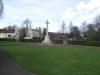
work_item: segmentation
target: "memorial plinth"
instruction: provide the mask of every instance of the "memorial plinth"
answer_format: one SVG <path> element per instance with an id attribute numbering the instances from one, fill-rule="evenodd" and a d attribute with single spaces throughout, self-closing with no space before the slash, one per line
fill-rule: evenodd
<path id="1" fill-rule="evenodd" d="M 48 44 L 52 43 L 52 42 L 49 37 L 50 36 L 46 35 L 44 40 L 43 43 Z"/>

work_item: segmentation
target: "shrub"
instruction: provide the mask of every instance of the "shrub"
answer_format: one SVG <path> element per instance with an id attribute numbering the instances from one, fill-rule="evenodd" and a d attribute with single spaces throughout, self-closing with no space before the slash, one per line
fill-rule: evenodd
<path id="1" fill-rule="evenodd" d="M 32 39 L 20 39 L 21 42 L 30 42 L 39 43 L 43 43 L 41 42 L 45 39 L 38 38 L 34 38 Z M 52 40 L 54 43 L 63 43 L 63 40 L 61 39 L 56 39 Z"/>
<path id="2" fill-rule="evenodd" d="M 80 45 L 91 46 L 95 46 L 100 47 L 100 42 L 92 41 L 68 41 L 68 44 L 76 45 Z"/>
<path id="3" fill-rule="evenodd" d="M 0 41 L 15 41 L 15 39 L 9 38 L 0 38 Z"/>
<path id="4" fill-rule="evenodd" d="M 63 39 L 55 39 L 51 41 L 55 42 L 53 43 L 57 43 L 62 44 L 63 43 Z"/>
<path id="5" fill-rule="evenodd" d="M 41 43 L 43 39 L 37 38 L 33 38 L 35 39 L 20 39 L 21 42 L 32 42 L 37 43 Z"/>

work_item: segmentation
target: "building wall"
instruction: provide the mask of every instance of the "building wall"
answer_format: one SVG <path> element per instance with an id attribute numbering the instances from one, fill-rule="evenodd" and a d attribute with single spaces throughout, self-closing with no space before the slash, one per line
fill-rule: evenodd
<path id="1" fill-rule="evenodd" d="M 59 33 L 50 32 L 48 33 L 51 40 L 52 39 L 63 39 L 63 38 L 67 39 L 67 34 Z"/>
<path id="2" fill-rule="evenodd" d="M 15 30 L 15 33 L 0 33 L 0 38 L 8 38 L 19 39 L 19 34 L 18 30 Z M 10 36 L 12 37 L 9 37 Z"/>
<path id="3" fill-rule="evenodd" d="M 39 32 L 35 31 L 33 33 L 33 38 L 37 38 L 41 37 Z"/>
<path id="4" fill-rule="evenodd" d="M 0 38 L 8 38 L 19 39 L 19 37 L 20 35 L 18 30 L 16 28 L 14 33 L 0 33 Z M 31 39 L 36 38 L 40 38 L 41 36 L 39 31 L 34 29 L 35 30 L 33 30 L 29 28 L 28 30 L 27 28 L 27 33 L 26 33 L 28 38 Z M 11 37 L 8 36 L 11 35 Z"/>
<path id="5" fill-rule="evenodd" d="M 7 36 L 11 35 L 11 38 L 16 34 L 12 33 L 0 33 L 0 38 L 10 38 Z"/>
<path id="6" fill-rule="evenodd" d="M 4 38 L 4 34 L 2 33 L 0 33 L 0 38 Z"/>
<path id="7" fill-rule="evenodd" d="M 27 31 L 26 35 L 27 33 L 27 39 L 30 39 L 37 38 L 41 37 L 39 31 L 35 30 L 36 29 L 32 30 L 31 28 L 28 28 Z M 26 38 L 25 37 L 25 39 L 26 39 Z"/>

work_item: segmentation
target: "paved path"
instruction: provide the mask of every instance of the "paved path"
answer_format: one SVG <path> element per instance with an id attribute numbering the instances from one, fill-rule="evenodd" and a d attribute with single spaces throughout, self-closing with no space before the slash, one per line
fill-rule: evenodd
<path id="1" fill-rule="evenodd" d="M 34 74 L 23 69 L 19 68 L 19 67 L 18 64 L 17 66 L 15 62 L 11 60 L 8 56 L 3 50 L 1 46 L 0 47 L 0 75 L 36 75 L 38 74 Z"/>
<path id="2" fill-rule="evenodd" d="M 100 52 L 100 50 L 95 48 L 87 48 L 83 46 L 80 46 L 76 45 L 78 46 L 72 45 L 65 45 L 61 44 L 58 44 L 54 45 L 50 45 L 53 46 L 62 46 L 72 48 L 77 48 L 81 50 L 86 50 L 93 51 Z M 39 43 L 29 43 L 28 44 L 24 44 L 21 46 L 40 46 Z"/>

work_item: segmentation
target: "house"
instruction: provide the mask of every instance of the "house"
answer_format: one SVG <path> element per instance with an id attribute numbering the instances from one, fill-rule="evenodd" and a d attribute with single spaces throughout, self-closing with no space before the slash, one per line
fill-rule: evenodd
<path id="1" fill-rule="evenodd" d="M 20 37 L 20 31 L 17 29 L 12 28 L 14 29 L 9 29 L 5 28 L 7 29 L 0 29 L 0 38 L 12 38 L 18 40 Z M 37 38 L 41 38 L 41 34 L 40 29 L 36 29 L 28 28 L 26 34 L 25 32 L 26 36 L 26 37 L 23 38 L 25 39 L 30 39 Z"/>
<path id="2" fill-rule="evenodd" d="M 0 29 L 0 38 L 12 38 L 18 40 L 19 38 L 19 31 L 16 29 Z"/>

